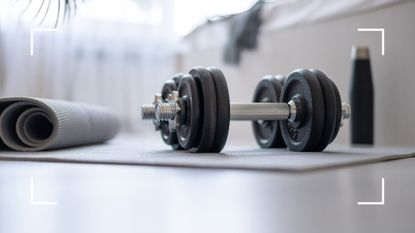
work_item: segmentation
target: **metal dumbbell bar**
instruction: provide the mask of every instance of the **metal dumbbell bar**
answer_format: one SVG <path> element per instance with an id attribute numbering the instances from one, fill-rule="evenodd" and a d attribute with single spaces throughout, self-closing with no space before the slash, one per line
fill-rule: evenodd
<path id="1" fill-rule="evenodd" d="M 287 120 L 293 122 L 295 121 L 297 113 L 297 107 L 293 101 L 286 103 L 230 103 L 230 119 L 233 120 L 247 121 L 264 120 Z M 342 103 L 342 120 L 347 120 L 350 116 L 350 106 L 346 103 Z"/>
<path id="2" fill-rule="evenodd" d="M 319 93 L 319 89 L 325 96 L 324 101 L 320 99 L 321 105 L 325 104 L 328 113 L 324 113 L 326 119 L 325 123 L 331 127 L 321 127 L 319 134 L 323 139 L 311 146 L 306 143 L 302 143 L 298 146 L 295 141 L 299 131 L 300 137 L 305 131 L 308 135 L 312 135 L 312 130 L 317 131 L 310 122 L 311 117 L 306 114 L 311 110 L 306 108 L 311 105 L 310 98 L 307 94 L 298 93 L 290 98 L 286 103 L 277 103 L 283 84 L 286 80 L 282 76 L 277 78 L 270 76 L 264 78 L 257 87 L 254 99 L 255 103 L 218 103 L 218 105 L 230 105 L 226 108 L 229 114 L 222 114 L 226 120 L 248 120 L 253 121 L 254 131 L 257 141 L 260 146 L 265 148 L 274 147 L 287 147 L 292 150 L 305 151 L 316 151 L 323 150 L 336 136 L 342 120 L 349 118 L 350 114 L 350 108 L 348 104 L 340 104 L 340 99 L 336 86 L 322 72 L 314 70 L 303 70 L 299 72 L 294 71 L 293 73 L 308 76 L 304 79 L 308 79 L 316 83 L 316 79 L 321 81 L 314 92 Z M 173 141 L 177 127 L 184 123 L 187 117 L 186 100 L 190 97 L 186 95 L 181 97 L 177 89 L 181 78 L 186 75 L 181 74 L 176 80 L 168 83 L 166 92 L 166 83 L 163 87 L 162 94 L 156 95 L 154 103 L 142 106 L 142 119 L 152 119 L 157 129 L 162 129 L 162 136 L 166 143 L 171 145 L 176 149 L 181 149 L 181 144 Z M 282 137 L 278 125 L 278 121 L 287 122 L 289 130 Z M 224 77 L 216 68 L 211 68 L 212 74 L 216 74 L 216 81 L 219 75 L 223 77 L 220 79 L 224 84 Z M 212 149 L 203 150 L 203 152 L 216 151 L 223 149 L 224 142 L 223 141 L 222 146 L 217 146 Z M 225 90 L 222 97 L 228 95 L 227 87 L 221 90 Z M 226 141 L 227 132 L 226 128 L 225 137 L 221 136 L 221 140 Z M 322 106 L 315 105 L 315 110 L 321 109 Z M 287 128 L 284 123 L 280 123 L 283 129 Z M 302 140 L 306 142 L 313 140 L 307 137 L 308 141 Z M 309 77 L 315 75 L 314 79 Z M 290 79 L 292 82 L 296 77 Z M 294 85 L 294 88 L 300 89 Z M 289 140 L 291 137 L 294 141 Z"/>
<path id="3" fill-rule="evenodd" d="M 297 114 L 297 107 L 293 100 L 286 103 L 263 103 L 259 102 L 255 103 L 230 103 L 230 120 L 248 121 L 265 120 L 287 120 L 293 122 L 295 121 Z M 177 113 L 181 110 L 176 101 L 168 103 L 155 102 L 154 104 L 146 104 L 142 106 L 142 119 L 153 119 L 157 121 L 164 121 L 175 120 Z M 346 103 L 342 103 L 342 119 L 345 120 L 349 118 L 350 114 L 350 106 Z M 160 95 L 155 95 L 155 99 L 160 102 Z M 177 91 L 173 91 L 172 93 L 173 97 L 178 95 Z"/>

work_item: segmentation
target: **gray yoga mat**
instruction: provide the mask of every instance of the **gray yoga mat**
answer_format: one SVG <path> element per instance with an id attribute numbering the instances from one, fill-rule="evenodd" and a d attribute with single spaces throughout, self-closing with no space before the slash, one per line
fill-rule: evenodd
<path id="1" fill-rule="evenodd" d="M 256 146 L 254 140 L 236 140 L 229 142 L 222 153 L 191 153 L 183 151 L 174 151 L 162 142 L 159 134 L 152 132 L 145 134 L 123 134 L 107 143 L 93 146 L 72 148 L 64 150 L 35 153 L 5 152 L 0 153 L 0 160 L 35 161 L 87 163 L 112 164 L 159 166 L 228 169 L 239 169 L 285 171 L 295 172 L 364 164 L 407 158 L 415 156 L 415 148 L 395 147 L 366 147 L 354 148 L 346 146 L 331 145 L 323 152 L 292 152 L 285 149 L 261 149 Z"/>
<path id="2" fill-rule="evenodd" d="M 35 151 L 62 148 L 104 142 L 114 137 L 119 130 L 119 121 L 115 115 L 108 110 L 98 106 L 59 100 L 24 97 L 5 97 L 0 99 L 0 147 L 7 147 L 14 150 L 21 151 Z"/>

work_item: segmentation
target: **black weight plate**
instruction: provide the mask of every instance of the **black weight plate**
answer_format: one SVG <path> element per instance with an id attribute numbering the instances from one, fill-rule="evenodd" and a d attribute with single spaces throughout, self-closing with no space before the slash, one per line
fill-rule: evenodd
<path id="1" fill-rule="evenodd" d="M 190 151 L 195 152 L 209 152 L 210 149 L 214 140 L 215 133 L 216 129 L 217 114 L 216 97 L 215 86 L 211 75 L 209 71 L 202 67 L 195 67 L 188 72 L 193 77 L 196 82 L 198 89 L 201 104 L 199 105 L 201 109 L 201 115 L 200 113 L 201 121 L 200 128 L 201 126 L 199 144 L 190 149 Z"/>
<path id="2" fill-rule="evenodd" d="M 161 123 L 160 121 L 160 129 L 161 137 L 166 144 L 169 145 L 173 145 L 178 143 L 176 135 L 176 133 L 172 132 L 170 132 L 168 123 L 166 121 L 162 121 Z M 163 102 L 164 102 L 172 91 L 176 91 L 177 87 L 176 83 L 172 80 L 167 80 L 163 85 L 162 89 L 161 90 L 161 98 Z"/>
<path id="3" fill-rule="evenodd" d="M 188 149 L 193 147 L 198 144 L 198 139 L 200 136 L 201 113 L 200 108 L 201 104 L 198 90 L 197 85 L 195 81 L 191 75 L 185 75 L 181 78 L 178 89 L 179 96 L 182 100 L 182 111 L 186 114 L 181 115 L 186 119 L 176 129 L 176 133 L 178 141 L 181 147 Z"/>
<path id="4" fill-rule="evenodd" d="M 217 102 L 217 122 L 214 140 L 211 147 L 210 152 L 220 152 L 225 145 L 227 138 L 229 129 L 230 117 L 230 102 L 229 93 L 225 77 L 221 70 L 217 68 L 213 67 L 209 67 L 207 68 L 211 75 L 213 79 L 215 87 Z"/>
<path id="5" fill-rule="evenodd" d="M 170 132 L 168 125 L 168 122 L 162 121 L 164 122 L 160 122 L 160 128 L 161 136 L 163 140 L 166 144 L 171 145 L 173 149 L 177 150 L 181 148 L 178 143 L 177 137 L 175 132 Z M 162 101 L 165 101 L 168 97 L 171 92 L 177 90 L 177 86 L 175 82 L 172 80 L 167 80 L 164 84 L 161 91 L 161 95 Z"/>
<path id="6" fill-rule="evenodd" d="M 253 121 L 252 124 L 255 138 L 258 144 L 262 148 L 282 148 L 286 147 L 286 146 L 282 137 L 280 128 L 279 124 L 277 120 L 263 120 L 261 121 Z M 268 75 L 263 78 L 259 83 L 256 88 L 254 93 L 253 102 L 279 102 L 280 97 L 282 89 L 282 84 L 280 80 L 284 80 L 283 76 L 274 76 Z"/>
<path id="7" fill-rule="evenodd" d="M 176 84 L 178 88 L 179 84 L 179 83 L 181 79 L 185 74 L 183 73 L 178 73 L 174 75 L 172 79 Z"/>
<path id="8" fill-rule="evenodd" d="M 280 81 L 281 85 L 283 85 L 286 79 L 286 77 L 281 75 L 275 75 L 276 78 Z"/>
<path id="9" fill-rule="evenodd" d="M 337 107 L 336 100 L 335 92 L 333 86 L 329 78 L 322 72 L 318 70 L 311 69 L 310 71 L 314 73 L 320 84 L 323 91 L 324 100 L 325 108 L 325 121 L 322 134 L 320 140 L 318 144 L 315 148 L 316 151 L 323 151 L 327 146 L 330 142 L 333 136 L 336 124 L 336 105 Z"/>
<path id="10" fill-rule="evenodd" d="M 304 115 L 302 124 L 296 129 L 288 120 L 280 121 L 280 125 L 283 138 L 288 148 L 293 151 L 314 151 L 318 144 L 323 130 L 325 119 L 325 109 L 322 89 L 316 77 L 311 71 L 304 69 L 299 69 L 292 72 L 287 78 L 283 86 L 280 101 L 288 103 L 295 95 L 301 96 L 303 103 L 303 107 L 302 111 Z"/>
<path id="11" fill-rule="evenodd" d="M 174 82 L 176 81 L 170 80 L 166 80 L 164 84 L 161 91 L 161 97 L 163 101 L 167 99 L 169 95 L 173 91 L 177 91 L 178 85 Z"/>
<path id="12" fill-rule="evenodd" d="M 341 126 L 342 116 L 342 104 L 340 95 L 337 87 L 335 83 L 331 80 L 330 81 L 333 87 L 335 93 L 336 107 L 336 123 L 333 135 L 330 141 L 331 142 L 335 139 L 338 133 Z"/>
<path id="13" fill-rule="evenodd" d="M 175 150 L 183 150 L 184 149 L 178 142 L 177 138 L 176 137 L 177 143 L 171 144 L 171 147 Z"/>

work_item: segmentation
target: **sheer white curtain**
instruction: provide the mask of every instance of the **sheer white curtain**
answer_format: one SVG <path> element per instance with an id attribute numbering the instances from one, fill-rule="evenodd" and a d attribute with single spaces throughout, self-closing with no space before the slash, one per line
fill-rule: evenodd
<path id="1" fill-rule="evenodd" d="M 173 36 L 169 36 L 171 24 L 170 4 L 168 0 L 154 1 L 140 5 L 128 0 L 119 1 L 91 1 L 80 8 L 85 7 L 84 11 L 80 10 L 70 22 L 60 26 L 56 32 L 35 32 L 33 37 L 34 55 L 30 56 L 30 31 L 35 25 L 19 21 L 9 20 L 1 23 L 0 38 L 0 96 L 11 96 L 22 95 L 63 99 L 93 103 L 108 106 L 121 117 L 125 129 L 140 129 L 141 125 L 139 107 L 143 103 L 152 101 L 153 94 L 161 88 L 162 82 L 170 77 L 174 72 L 174 60 L 175 40 Z"/>
<path id="2" fill-rule="evenodd" d="M 160 91 L 163 81 L 167 80 L 176 72 L 174 55 L 179 35 L 183 35 L 212 15 L 233 13 L 247 9 L 253 0 L 206 0 L 202 1 L 180 0 L 69 0 L 72 11 L 62 14 L 66 0 L 0 0 L 0 96 L 11 96 L 22 95 L 63 99 L 101 104 L 111 108 L 120 115 L 125 129 L 140 129 L 143 124 L 140 118 L 140 105 L 146 102 L 152 102 L 154 93 Z M 34 32 L 34 55 L 30 56 L 30 31 L 34 28 L 53 28 L 59 18 L 57 32 Z M 50 1 L 50 8 L 47 14 L 46 8 Z M 64 20 L 64 14 L 71 20 Z M 77 8 L 76 15 L 73 8 Z"/>

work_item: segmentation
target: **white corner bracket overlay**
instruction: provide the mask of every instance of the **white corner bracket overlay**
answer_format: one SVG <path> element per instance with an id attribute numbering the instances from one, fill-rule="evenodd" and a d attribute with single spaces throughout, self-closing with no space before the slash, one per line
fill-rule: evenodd
<path id="1" fill-rule="evenodd" d="M 30 34 L 30 55 L 33 56 L 34 54 L 34 33 L 37 32 L 55 32 L 58 30 L 53 28 L 51 29 L 44 28 L 40 28 L 38 29 L 31 29 Z"/>
<path id="2" fill-rule="evenodd" d="M 382 176 L 381 183 L 381 201 L 375 202 L 357 202 L 357 205 L 384 205 L 385 203 L 385 181 L 383 177 Z"/>
<path id="3" fill-rule="evenodd" d="M 384 28 L 358 28 L 357 31 L 360 32 L 381 32 L 381 53 L 383 57 L 385 54 L 385 32 Z"/>
<path id="4" fill-rule="evenodd" d="M 30 204 L 33 205 L 56 205 L 59 203 L 55 201 L 50 202 L 52 201 L 35 201 L 34 198 L 34 179 L 32 178 L 30 178 Z"/>

